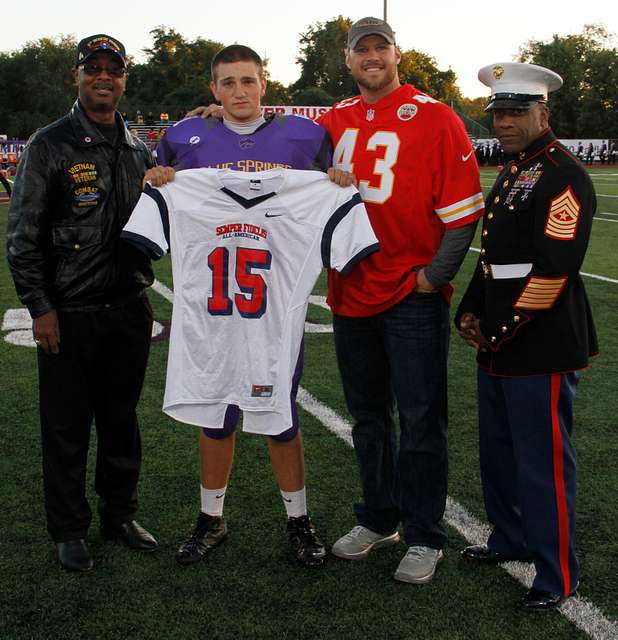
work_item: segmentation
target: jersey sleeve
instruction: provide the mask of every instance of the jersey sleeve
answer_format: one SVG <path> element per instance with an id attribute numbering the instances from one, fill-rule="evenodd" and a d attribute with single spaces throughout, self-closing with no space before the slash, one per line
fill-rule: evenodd
<path id="1" fill-rule="evenodd" d="M 379 243 L 370 223 L 368 215 L 359 193 L 355 188 L 351 187 L 344 190 L 347 197 L 338 207 L 330 217 L 324 229 L 322 240 L 322 260 L 325 267 L 335 269 L 340 272 L 343 276 L 347 275 L 358 262 L 367 256 L 379 250 Z"/>
<path id="2" fill-rule="evenodd" d="M 168 253 L 170 249 L 169 228 L 169 215 L 167 202 L 162 192 L 159 190 L 147 185 L 121 234 L 122 239 L 134 245 L 152 259 L 159 259 Z"/>
<path id="3" fill-rule="evenodd" d="M 469 139 L 462 122 L 454 112 L 447 107 L 443 107 L 441 126 L 438 131 L 438 138 L 433 158 L 433 180 L 434 208 L 441 221 L 449 228 L 455 228 L 473 222 L 482 216 L 484 209 L 484 200 L 480 182 L 480 176 L 476 158 Z"/>

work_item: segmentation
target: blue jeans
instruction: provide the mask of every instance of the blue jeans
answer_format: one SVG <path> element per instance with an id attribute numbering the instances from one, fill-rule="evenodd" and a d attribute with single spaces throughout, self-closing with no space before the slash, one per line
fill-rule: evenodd
<path id="1" fill-rule="evenodd" d="M 407 544 L 442 548 L 446 542 L 446 530 L 442 520 L 446 504 L 448 464 L 447 455 L 447 377 L 446 373 L 449 332 L 448 306 L 440 293 L 424 294 L 413 293 L 393 307 L 374 316 L 358 318 L 335 316 L 333 325 L 338 363 L 348 408 L 354 420 L 352 435 L 362 483 L 363 501 L 354 507 L 358 523 L 376 532 L 390 534 L 402 523 Z M 395 408 L 399 415 L 400 434 L 397 439 Z"/>

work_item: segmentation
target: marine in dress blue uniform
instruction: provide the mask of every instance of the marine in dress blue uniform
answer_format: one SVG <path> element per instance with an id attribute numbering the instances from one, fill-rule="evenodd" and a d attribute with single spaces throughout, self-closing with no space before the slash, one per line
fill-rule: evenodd
<path id="1" fill-rule="evenodd" d="M 481 477 L 487 514 L 493 528 L 486 545 L 467 546 L 462 556 L 476 562 L 496 562 L 515 559 L 532 561 L 537 572 L 533 584 L 520 605 L 527 611 L 553 608 L 577 589 L 579 577 L 575 548 L 576 455 L 570 438 L 573 421 L 572 405 L 580 373 L 598 347 L 589 303 L 579 270 L 585 256 L 597 201 L 587 170 L 555 137 L 548 125 L 547 93 L 562 86 L 561 77 L 542 67 L 520 63 L 499 63 L 482 68 L 478 78 L 493 90 L 488 109 L 493 112 L 496 135 L 509 158 L 486 200 L 479 259 L 473 276 L 454 319 L 460 335 L 477 349 Z"/>

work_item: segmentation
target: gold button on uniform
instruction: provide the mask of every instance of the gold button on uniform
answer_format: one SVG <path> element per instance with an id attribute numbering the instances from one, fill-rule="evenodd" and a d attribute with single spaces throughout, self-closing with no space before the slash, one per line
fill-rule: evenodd
<path id="1" fill-rule="evenodd" d="M 75 244 L 74 247 L 74 249 L 78 250 L 79 248 L 80 250 L 80 246 L 79 244 Z"/>
<path id="2" fill-rule="evenodd" d="M 503 183 L 503 187 L 507 187 L 509 184 L 508 178 L 507 181 L 506 179 Z"/>
<path id="3" fill-rule="evenodd" d="M 480 251 L 480 255 L 484 256 L 486 253 L 486 251 L 483 247 Z"/>
<path id="4" fill-rule="evenodd" d="M 491 337 L 491 342 L 495 344 L 497 342 L 497 338 L 494 336 Z"/>
<path id="5" fill-rule="evenodd" d="M 515 209 L 514 205 L 510 204 L 508 207 L 509 211 L 513 211 Z"/>
<path id="6" fill-rule="evenodd" d="M 518 169 L 517 166 L 513 165 L 511 168 L 511 173 L 513 174 L 517 173 Z"/>
<path id="7" fill-rule="evenodd" d="M 501 327 L 502 333 L 507 333 L 508 329 L 507 326 L 503 326 Z"/>
<path id="8" fill-rule="evenodd" d="M 483 229 L 482 236 L 485 237 L 488 235 L 488 231 L 485 229 L 484 231 Z"/>
<path id="9" fill-rule="evenodd" d="M 487 217 L 489 220 L 493 219 L 494 215 L 493 212 L 490 212 Z"/>
<path id="10" fill-rule="evenodd" d="M 499 196 L 497 196 L 494 198 L 494 202 L 495 204 L 499 203 L 500 199 Z"/>
<path id="11" fill-rule="evenodd" d="M 520 321 L 520 317 L 516 315 L 513 317 L 513 321 L 516 323 L 518 323 Z"/>

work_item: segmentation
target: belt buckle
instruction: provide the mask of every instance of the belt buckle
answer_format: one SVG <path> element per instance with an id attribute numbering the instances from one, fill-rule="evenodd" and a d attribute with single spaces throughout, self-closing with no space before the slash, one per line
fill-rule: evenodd
<path id="1" fill-rule="evenodd" d="M 481 263 L 484 277 L 487 280 L 493 279 L 493 275 L 491 267 L 491 264 Z"/>

